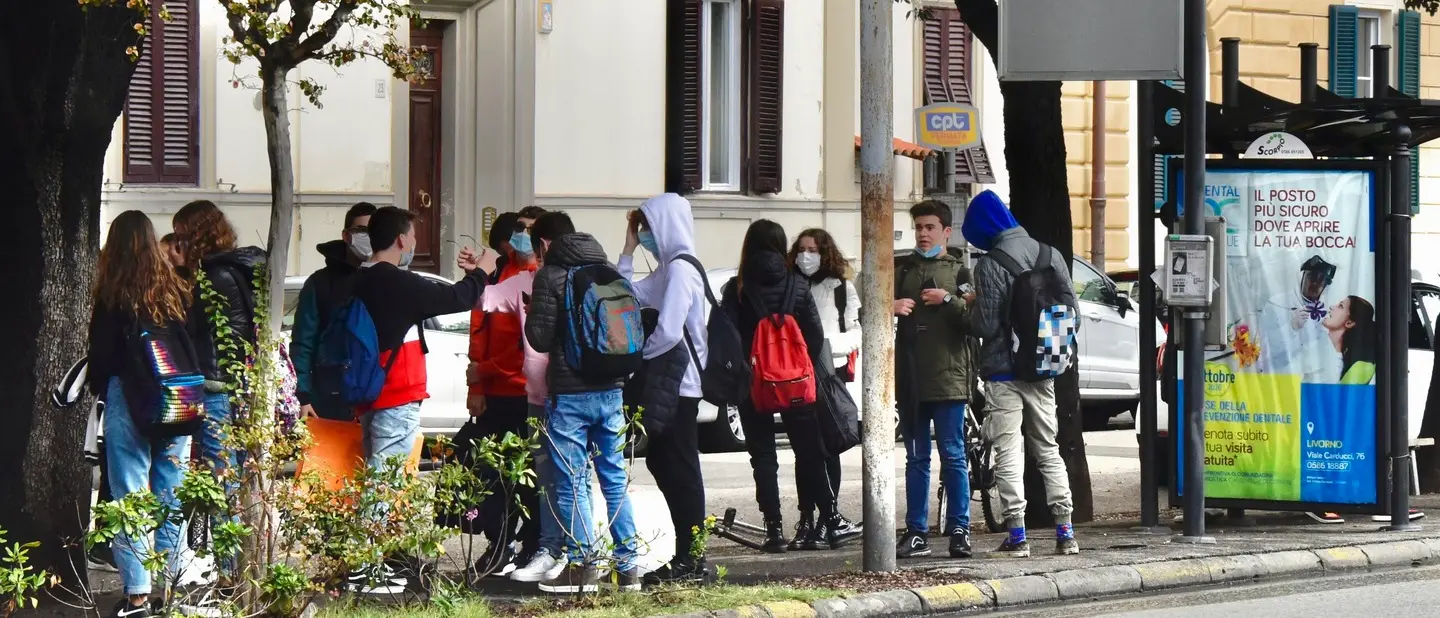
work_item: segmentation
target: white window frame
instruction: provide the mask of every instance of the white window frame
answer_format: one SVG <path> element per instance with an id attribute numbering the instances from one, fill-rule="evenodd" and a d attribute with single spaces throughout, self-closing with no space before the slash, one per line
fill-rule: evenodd
<path id="1" fill-rule="evenodd" d="M 701 147 L 702 191 L 732 192 L 741 191 L 741 137 L 743 122 L 743 110 L 741 93 L 742 63 L 742 25 L 743 19 L 741 0 L 706 0 L 702 18 L 702 116 Z M 711 15 L 715 4 L 725 4 L 730 14 L 730 27 L 725 34 L 729 40 L 728 49 L 732 52 L 731 71 L 728 80 L 725 112 L 729 117 L 729 134 L 718 138 L 728 140 L 729 156 L 727 181 L 720 183 L 712 182 L 711 142 L 718 137 L 711 133 L 713 114 L 717 112 L 711 104 L 712 87 L 713 31 Z"/>

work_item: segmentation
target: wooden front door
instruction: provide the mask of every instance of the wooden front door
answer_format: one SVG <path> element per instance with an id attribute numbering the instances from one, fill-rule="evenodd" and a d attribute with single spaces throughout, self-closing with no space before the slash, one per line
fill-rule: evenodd
<path id="1" fill-rule="evenodd" d="M 409 195 L 408 208 L 418 216 L 415 221 L 417 244 L 412 269 L 438 274 L 440 257 L 441 189 L 441 99 L 444 71 L 441 61 L 444 29 L 445 23 L 431 21 L 423 28 L 412 26 L 410 44 L 417 50 L 423 49 L 417 67 L 422 78 L 410 86 L 409 105 Z"/>

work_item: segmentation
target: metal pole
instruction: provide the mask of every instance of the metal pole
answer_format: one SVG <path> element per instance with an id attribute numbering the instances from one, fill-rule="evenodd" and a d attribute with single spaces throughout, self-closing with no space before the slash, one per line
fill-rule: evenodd
<path id="1" fill-rule="evenodd" d="M 1389 45 L 1378 44 L 1371 47 L 1372 59 L 1372 98 L 1380 98 L 1384 96 L 1384 92 L 1390 87 L 1390 75 L 1391 57 Z"/>
<path id="2" fill-rule="evenodd" d="M 1241 39 L 1234 37 L 1226 37 L 1221 39 L 1222 47 L 1222 104 L 1227 110 L 1239 107 L 1239 88 L 1240 82 L 1239 59 L 1239 48 Z"/>
<path id="3" fill-rule="evenodd" d="M 1299 43 L 1301 62 L 1300 74 L 1301 78 L 1301 104 L 1311 104 L 1317 99 L 1318 79 L 1318 43 Z"/>
<path id="4" fill-rule="evenodd" d="M 1156 321 L 1156 290 L 1151 275 L 1155 270 L 1154 197 L 1157 193 L 1155 184 L 1153 143 L 1154 121 L 1154 81 L 1137 81 L 1137 89 L 1137 154 L 1141 168 L 1138 177 L 1140 198 L 1135 201 L 1138 222 L 1139 273 L 1137 286 L 1140 329 L 1140 402 L 1139 406 L 1141 513 L 1141 528 L 1152 529 L 1159 528 L 1159 504 L 1155 449 L 1158 431 L 1157 422 L 1157 373 L 1153 355 L 1158 346 L 1154 325 Z"/>
<path id="5" fill-rule="evenodd" d="M 1412 155 L 1409 145 L 1413 133 L 1407 125 L 1399 124 L 1391 130 L 1396 143 L 1391 158 L 1391 186 L 1389 208 L 1391 275 L 1389 313 L 1391 345 L 1388 372 L 1391 377 L 1389 384 L 1391 395 L 1390 445 L 1392 474 L 1391 497 L 1391 531 L 1417 531 L 1421 527 L 1409 520 L 1410 464 L 1408 406 L 1408 342 L 1411 289 L 1411 264 L 1410 159 Z"/>
<path id="6" fill-rule="evenodd" d="M 1204 234 L 1204 198 L 1206 159 L 1206 84 L 1208 80 L 1205 32 L 1207 22 L 1205 0 L 1185 0 L 1184 60 L 1186 89 L 1186 105 L 1182 115 L 1184 126 L 1184 229 L 1186 234 L 1197 235 Z M 1213 543 L 1214 539 L 1205 536 L 1204 395 L 1204 345 L 1205 313 L 1193 310 L 1183 312 L 1185 350 L 1183 368 L 1184 390 L 1184 465 L 1183 496 L 1184 534 L 1176 540 L 1194 543 Z"/>
<path id="7" fill-rule="evenodd" d="M 861 306 L 875 308 L 863 313 L 863 445 L 862 456 L 864 497 L 863 570 L 888 572 L 896 570 L 895 537 L 893 374 L 894 325 L 892 312 L 878 309 L 891 306 L 893 299 L 894 206 L 893 201 L 893 87 L 892 30 L 893 0 L 862 0 L 860 14 L 862 271 L 866 274 L 861 291 Z"/>
<path id="8" fill-rule="evenodd" d="M 955 170 L 956 169 L 957 153 L 949 151 L 942 153 L 941 162 L 943 169 L 941 170 L 942 186 L 943 191 L 948 195 L 953 195 L 956 191 L 957 184 Z"/>
<path id="9" fill-rule="evenodd" d="M 1101 269 L 1106 268 L 1106 229 L 1105 220 L 1106 198 L 1106 142 L 1107 134 L 1106 111 L 1106 82 L 1096 80 L 1093 84 L 1092 99 L 1092 118 L 1091 189 L 1092 193 L 1090 201 L 1091 215 L 1091 262 Z"/>

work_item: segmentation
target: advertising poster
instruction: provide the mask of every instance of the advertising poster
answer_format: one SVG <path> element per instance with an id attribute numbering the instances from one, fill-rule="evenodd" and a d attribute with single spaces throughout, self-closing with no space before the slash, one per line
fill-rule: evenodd
<path id="1" fill-rule="evenodd" d="M 1229 346 L 1223 351 L 1205 353 L 1205 492 L 1207 498 L 1366 506 L 1378 503 L 1376 374 L 1379 339 L 1375 306 L 1374 173 L 1354 170 L 1237 170 L 1221 168 L 1206 172 L 1205 205 L 1208 215 L 1226 217 L 1226 276 Z M 1178 408 L 1177 444 L 1183 444 L 1183 406 Z M 1183 479 L 1183 449 L 1176 448 L 1178 479 Z"/>

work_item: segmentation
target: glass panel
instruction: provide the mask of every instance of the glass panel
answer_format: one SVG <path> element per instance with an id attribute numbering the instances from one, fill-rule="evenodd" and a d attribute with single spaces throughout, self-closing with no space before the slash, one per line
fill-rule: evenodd
<path id="1" fill-rule="evenodd" d="M 1107 284 L 1102 276 L 1083 262 L 1075 261 L 1072 265 L 1072 283 L 1076 296 L 1081 300 L 1099 303 L 1110 304 Z"/>
<path id="2" fill-rule="evenodd" d="M 711 1 L 709 5 L 709 22 L 708 85 L 709 100 L 705 102 L 709 111 L 708 142 L 707 146 L 709 166 L 707 173 L 708 184 L 725 185 L 733 183 L 731 164 L 732 153 L 730 134 L 737 129 L 733 125 L 732 83 L 737 64 L 734 60 L 736 52 L 731 34 L 734 27 L 733 2 Z"/>
<path id="3" fill-rule="evenodd" d="M 282 322 L 282 331 L 288 331 L 293 327 L 300 289 L 286 289 L 284 295 L 284 300 Z"/>
<path id="4" fill-rule="evenodd" d="M 1432 338 L 1435 333 L 1437 318 L 1440 318 L 1440 296 L 1427 291 L 1418 293 L 1422 305 L 1423 305 L 1426 324 L 1426 329 Z"/>
<path id="5" fill-rule="evenodd" d="M 468 335 L 470 331 L 470 312 L 461 312 L 452 314 L 438 316 L 433 319 L 433 323 L 427 325 L 427 329 L 436 331 Z"/>

